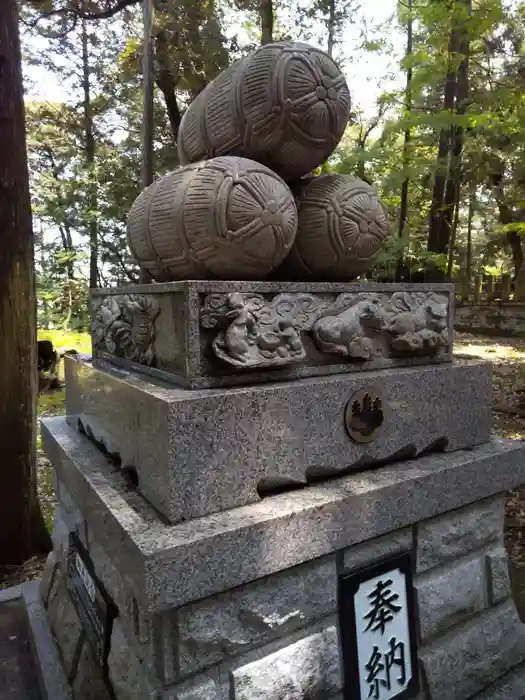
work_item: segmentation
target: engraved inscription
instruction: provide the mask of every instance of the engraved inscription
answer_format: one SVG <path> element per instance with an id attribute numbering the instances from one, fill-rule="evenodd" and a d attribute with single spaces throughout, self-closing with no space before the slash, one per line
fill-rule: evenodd
<path id="1" fill-rule="evenodd" d="M 344 575 L 340 581 L 340 598 L 341 602 L 340 619 L 341 624 L 345 683 L 345 696 L 357 700 L 407 700 L 416 696 L 419 688 L 414 606 L 414 597 L 410 553 L 405 553 L 352 575 Z"/>
<path id="2" fill-rule="evenodd" d="M 90 559 L 79 538 L 75 533 L 70 533 L 66 574 L 66 588 L 71 599 L 97 659 L 100 665 L 105 668 L 107 663 L 113 620 L 118 612 L 116 606 L 96 579 Z"/>

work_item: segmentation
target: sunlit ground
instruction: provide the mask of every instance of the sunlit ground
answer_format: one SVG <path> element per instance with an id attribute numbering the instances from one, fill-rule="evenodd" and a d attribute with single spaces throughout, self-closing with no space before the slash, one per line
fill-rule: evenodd
<path id="1" fill-rule="evenodd" d="M 493 372 L 493 426 L 495 431 L 502 436 L 515 439 L 525 439 L 525 339 L 519 338 L 512 338 L 506 339 L 477 336 L 457 333 L 454 348 L 455 355 L 466 355 L 492 362 Z"/>

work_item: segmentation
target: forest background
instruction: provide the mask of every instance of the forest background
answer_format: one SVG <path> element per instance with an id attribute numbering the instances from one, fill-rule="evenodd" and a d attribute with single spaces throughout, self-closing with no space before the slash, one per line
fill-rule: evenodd
<path id="1" fill-rule="evenodd" d="M 525 269 L 522 238 L 525 227 L 525 2 L 506 0 L 300 0 L 154 0 L 153 50 L 155 86 L 154 109 L 154 169 L 157 176 L 177 166 L 176 135 L 185 107 L 219 71 L 261 43 L 287 38 L 308 41 L 330 52 L 344 69 L 353 98 L 351 119 L 343 140 L 324 168 L 357 175 L 375 186 L 387 209 L 393 234 L 368 278 L 417 278 L 423 269 L 427 279 L 455 279 L 468 288 L 476 274 L 512 276 L 515 299 L 525 296 Z M 21 26 L 25 66 L 27 135 L 36 250 L 39 327 L 81 330 L 88 326 L 88 287 L 120 285 L 138 280 L 138 270 L 128 251 L 125 232 L 127 212 L 141 188 L 142 74 L 143 32 L 141 3 L 137 0 L 32 0 L 23 5 Z"/>

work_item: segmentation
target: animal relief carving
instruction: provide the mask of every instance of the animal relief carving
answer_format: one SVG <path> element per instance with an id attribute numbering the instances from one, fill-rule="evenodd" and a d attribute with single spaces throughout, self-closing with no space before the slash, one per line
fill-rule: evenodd
<path id="1" fill-rule="evenodd" d="M 385 294 L 362 293 L 353 298 L 348 295 L 341 295 L 336 302 L 333 309 L 321 315 L 313 325 L 312 332 L 317 346 L 322 352 L 342 354 L 356 360 L 372 360 L 376 357 L 386 357 L 432 355 L 447 347 L 449 342 L 448 331 L 448 298 L 444 295 L 422 292 L 397 292 L 391 295 Z"/>
<path id="2" fill-rule="evenodd" d="M 400 292 L 393 294 L 386 307 L 384 317 L 384 329 L 391 337 L 391 354 L 395 356 L 414 355 L 433 355 L 449 345 L 448 316 L 448 298 L 438 294 Z"/>
<path id="3" fill-rule="evenodd" d="M 448 348 L 448 313 L 449 301 L 447 296 L 428 292 L 409 292 L 379 293 L 363 291 L 338 295 L 330 294 L 278 294 L 270 300 L 261 294 L 248 294 L 238 293 L 209 295 L 204 299 L 200 321 L 202 328 L 219 330 L 212 342 L 213 351 L 220 360 L 239 368 L 282 366 L 305 361 L 316 347 L 319 353 L 343 356 L 354 362 L 368 362 L 381 358 L 432 356 Z M 305 341 L 310 336 L 309 346 Z"/>
<path id="4" fill-rule="evenodd" d="M 221 295 L 212 295 L 206 298 L 201 315 L 201 325 L 205 328 L 212 328 L 224 326 L 212 342 L 213 349 L 218 358 L 234 366 L 248 368 L 285 365 L 305 359 L 306 355 L 302 341 L 291 319 L 283 317 L 279 319 L 264 313 L 265 299 L 260 295 L 244 295 L 240 293 L 231 293 L 225 297 Z"/>
<path id="5" fill-rule="evenodd" d="M 371 336 L 381 328 L 381 299 L 379 295 L 368 295 L 367 299 L 353 301 L 323 315 L 314 322 L 312 331 L 317 347 L 323 352 L 344 355 L 357 360 L 371 360 L 379 352 Z"/>

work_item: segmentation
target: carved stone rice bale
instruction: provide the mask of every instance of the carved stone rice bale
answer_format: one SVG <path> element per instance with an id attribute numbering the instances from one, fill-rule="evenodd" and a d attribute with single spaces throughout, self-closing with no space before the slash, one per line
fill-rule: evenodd
<path id="1" fill-rule="evenodd" d="M 350 109 L 350 95 L 345 79 L 335 62 L 325 53 L 304 43 L 278 42 L 263 46 L 224 71 L 200 93 L 184 114 L 178 136 L 179 157 L 183 164 L 225 154 L 241 155 L 258 161 L 273 169 L 285 179 L 295 179 L 311 171 L 324 162 L 336 147 L 347 125 Z"/>
<path id="2" fill-rule="evenodd" d="M 290 190 L 280 177 L 264 166 L 247 159 L 235 157 L 223 157 L 183 167 L 162 177 L 141 193 L 132 206 L 128 221 L 128 241 L 132 252 L 141 267 L 146 270 L 158 281 L 173 281 L 183 279 L 203 279 L 214 277 L 233 279 L 263 279 L 284 260 L 292 246 L 297 228 L 297 209 Z"/>
<path id="3" fill-rule="evenodd" d="M 389 234 L 387 219 L 382 205 L 375 191 L 370 185 L 350 175 L 338 174 L 325 174 L 313 179 L 296 193 L 299 212 L 299 225 L 295 243 L 288 258 L 274 275 L 280 279 L 292 279 L 324 281 L 349 281 L 370 269 L 376 255 Z"/>

